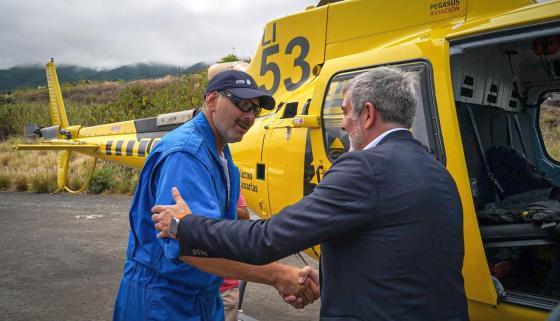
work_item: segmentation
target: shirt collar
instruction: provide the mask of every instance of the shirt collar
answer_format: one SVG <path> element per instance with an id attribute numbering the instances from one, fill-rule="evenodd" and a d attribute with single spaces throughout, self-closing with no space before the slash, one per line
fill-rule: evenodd
<path id="1" fill-rule="evenodd" d="M 396 131 L 403 130 L 409 130 L 405 128 L 394 128 L 387 131 L 386 131 L 377 137 L 362 149 L 365 150 L 366 150 L 374 147 L 378 145 L 381 141 L 384 138 L 389 134 Z"/>

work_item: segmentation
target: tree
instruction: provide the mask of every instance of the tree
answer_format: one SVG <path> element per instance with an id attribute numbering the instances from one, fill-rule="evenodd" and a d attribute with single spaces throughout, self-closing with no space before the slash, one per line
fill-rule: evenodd
<path id="1" fill-rule="evenodd" d="M 232 62 L 241 60 L 239 58 L 239 57 L 232 53 L 221 58 L 218 62 L 220 63 L 227 62 Z"/>

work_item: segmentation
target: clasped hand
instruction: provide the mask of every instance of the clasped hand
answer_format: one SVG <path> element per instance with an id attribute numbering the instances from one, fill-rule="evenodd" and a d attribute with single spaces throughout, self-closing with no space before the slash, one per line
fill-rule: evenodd
<path id="1" fill-rule="evenodd" d="M 318 299 L 320 295 L 319 280 L 319 275 L 318 271 L 308 266 L 300 269 L 286 265 L 285 277 L 274 285 L 285 302 L 298 309 L 302 308 Z M 192 213 L 188 205 L 181 195 L 177 188 L 173 187 L 172 193 L 175 203 L 174 205 L 157 205 L 152 208 L 152 219 L 155 223 L 155 228 L 159 231 L 157 238 L 175 238 L 169 232 L 169 228 L 171 221 L 174 217 L 185 215 L 191 215 Z"/>
<path id="2" fill-rule="evenodd" d="M 155 228 L 160 231 L 157 235 L 158 238 L 174 238 L 174 236 L 169 233 L 169 228 L 171 221 L 174 217 L 180 216 L 185 214 L 190 216 L 192 213 L 188 205 L 181 195 L 177 188 L 173 186 L 172 193 L 175 203 L 174 205 L 155 205 L 152 209 L 152 220 L 156 223 Z"/>

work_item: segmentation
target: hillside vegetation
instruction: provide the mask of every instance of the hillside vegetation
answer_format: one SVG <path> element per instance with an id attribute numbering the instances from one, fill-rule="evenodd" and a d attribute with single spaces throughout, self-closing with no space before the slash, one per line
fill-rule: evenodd
<path id="1" fill-rule="evenodd" d="M 98 82 L 84 81 L 61 85 L 66 111 L 71 125 L 79 124 L 85 126 L 149 117 L 164 113 L 200 107 L 203 101 L 204 90 L 207 82 L 205 72 L 180 77 L 172 76 L 151 80 L 140 80 L 128 82 Z M 49 98 L 47 88 L 39 89 L 20 89 L 11 94 L 0 95 L 0 137 L 10 135 L 21 135 L 25 125 L 30 123 L 42 126 L 50 126 L 51 122 L 48 108 Z"/>
<path id="2" fill-rule="evenodd" d="M 204 89 L 207 84 L 205 71 L 183 76 L 169 76 L 159 79 L 124 82 L 100 82 L 84 81 L 61 85 L 69 123 L 73 125 L 78 124 L 85 126 L 156 116 L 165 113 L 201 107 L 203 102 Z M 48 107 L 48 92 L 46 88 L 40 89 L 20 89 L 8 95 L 0 95 L 0 138 L 10 136 L 8 140 L 0 144 L 0 190 L 44 192 L 52 192 L 56 189 L 57 161 L 57 152 L 45 151 L 34 151 L 16 152 L 10 148 L 23 140 L 22 136 L 24 126 L 29 123 L 50 127 L 51 123 Z M 138 170 L 130 169 L 114 164 L 102 161 L 98 165 L 87 191 L 91 193 L 112 192 L 129 194 L 134 190 L 138 175 Z M 69 186 L 73 189 L 79 188 L 89 172 L 93 158 L 73 153 L 74 157 L 71 161 Z"/>

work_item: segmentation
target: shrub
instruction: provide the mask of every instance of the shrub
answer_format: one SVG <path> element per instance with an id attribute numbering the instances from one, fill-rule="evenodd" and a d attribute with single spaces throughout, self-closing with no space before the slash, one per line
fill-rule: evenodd
<path id="1" fill-rule="evenodd" d="M 92 178 L 88 185 L 86 189 L 88 193 L 99 194 L 105 191 L 112 191 L 114 186 L 113 178 L 115 174 L 114 168 L 108 167 L 103 167 L 94 171 Z"/>
<path id="2" fill-rule="evenodd" d="M 129 182 L 121 181 L 122 182 L 117 182 L 115 185 L 114 192 L 120 194 L 130 195 L 134 192 L 135 188 L 135 186 L 133 183 Z"/>
<path id="3" fill-rule="evenodd" d="M 115 180 L 115 186 L 114 190 L 116 193 L 132 195 L 135 190 L 138 180 L 139 170 L 127 168 L 120 168 L 118 178 L 117 176 Z"/>
<path id="4" fill-rule="evenodd" d="M 49 193 L 54 192 L 57 188 L 57 179 L 56 174 L 43 171 L 39 171 L 34 175 L 29 178 L 29 191 L 36 193 Z"/>
<path id="5" fill-rule="evenodd" d="M 0 173 L 0 190 L 6 190 L 10 188 L 11 184 L 10 176 L 9 175 L 4 173 Z"/>
<path id="6" fill-rule="evenodd" d="M 22 176 L 16 176 L 14 179 L 14 184 L 16 191 L 20 192 L 23 191 L 27 191 L 28 189 L 28 180 L 26 176 L 20 175 Z"/>

